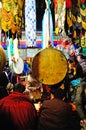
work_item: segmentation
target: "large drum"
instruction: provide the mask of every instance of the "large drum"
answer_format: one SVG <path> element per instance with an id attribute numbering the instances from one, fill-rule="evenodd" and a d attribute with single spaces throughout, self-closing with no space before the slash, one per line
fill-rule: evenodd
<path id="1" fill-rule="evenodd" d="M 48 48 L 44 49 L 38 52 L 34 57 L 32 63 L 32 76 L 36 79 L 43 84 L 48 85 L 53 85 L 58 83 L 62 81 L 65 77 L 67 73 L 68 69 L 67 59 L 66 58 L 62 52 L 56 49 L 52 48 Z"/>
<path id="2" fill-rule="evenodd" d="M 4 49 L 3 50 L 2 46 L 0 46 L 0 72 L 1 74 L 5 66 L 6 62 L 6 55 Z"/>

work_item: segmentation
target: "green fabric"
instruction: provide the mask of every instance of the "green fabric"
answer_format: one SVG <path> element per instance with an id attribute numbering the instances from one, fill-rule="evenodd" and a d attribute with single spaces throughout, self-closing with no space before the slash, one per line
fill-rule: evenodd
<path id="1" fill-rule="evenodd" d="M 81 6 L 82 9 L 84 10 L 86 7 L 84 6 L 86 5 L 82 3 Z"/>
<path id="2" fill-rule="evenodd" d="M 82 52 L 86 55 L 86 48 L 82 48 Z"/>

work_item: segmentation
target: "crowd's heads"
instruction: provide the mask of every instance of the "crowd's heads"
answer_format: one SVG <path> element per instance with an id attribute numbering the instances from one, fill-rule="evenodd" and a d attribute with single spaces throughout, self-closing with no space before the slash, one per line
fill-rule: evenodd
<path id="1" fill-rule="evenodd" d="M 84 53 L 80 53 L 76 56 L 79 57 L 82 59 L 86 59 L 86 55 L 82 54 Z"/>
<path id="2" fill-rule="evenodd" d="M 24 85 L 20 83 L 16 83 L 13 88 L 13 91 L 23 93 L 25 90 L 25 86 Z"/>
<path id="3" fill-rule="evenodd" d="M 65 89 L 61 87 L 64 85 L 63 82 L 61 82 L 58 84 L 52 85 L 50 91 L 54 96 L 55 98 L 64 99 L 62 98 L 66 97 Z"/>
<path id="4" fill-rule="evenodd" d="M 69 63 L 78 63 L 77 58 L 76 56 L 70 56 L 70 58 L 68 60 Z"/>
<path id="5" fill-rule="evenodd" d="M 66 97 L 66 95 L 65 90 L 64 90 L 60 88 L 52 87 L 50 92 L 54 95 L 55 98 L 64 99 L 62 98 Z"/>

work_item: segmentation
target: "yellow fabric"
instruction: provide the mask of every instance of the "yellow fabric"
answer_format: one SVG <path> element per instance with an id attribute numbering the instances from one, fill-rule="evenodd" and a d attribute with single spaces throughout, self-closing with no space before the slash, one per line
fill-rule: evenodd
<path id="1" fill-rule="evenodd" d="M 11 30 L 13 34 L 17 31 L 17 26 L 13 21 L 12 23 Z"/>
<path id="2" fill-rule="evenodd" d="M 2 18 L 2 14 L 0 10 L 0 20 Z"/>
<path id="3" fill-rule="evenodd" d="M 67 16 L 67 22 L 69 27 L 73 26 L 72 25 L 72 19 L 71 18 Z"/>
<path id="4" fill-rule="evenodd" d="M 73 38 L 76 38 L 76 31 L 74 29 Z"/>
<path id="5" fill-rule="evenodd" d="M 4 8 L 2 8 L 2 12 L 3 20 L 5 20 L 7 22 L 11 19 L 12 15 L 12 13 L 11 12 L 7 12 Z"/>
<path id="6" fill-rule="evenodd" d="M 82 21 L 82 26 L 86 31 L 86 22 Z"/>
<path id="7" fill-rule="evenodd" d="M 2 0 L 2 3 L 6 3 L 12 0 Z"/>
<path id="8" fill-rule="evenodd" d="M 19 16 L 22 17 L 22 10 L 20 8 L 19 12 Z"/>
<path id="9" fill-rule="evenodd" d="M 58 9 L 62 7 L 64 3 L 65 0 L 62 0 L 58 1 Z"/>
<path id="10" fill-rule="evenodd" d="M 72 14 L 71 18 L 73 22 L 76 22 L 76 17 Z"/>
<path id="11" fill-rule="evenodd" d="M 77 19 L 77 20 L 80 24 L 82 20 L 81 17 L 78 16 Z"/>
<path id="12" fill-rule="evenodd" d="M 14 16 L 15 21 L 14 21 L 18 26 L 19 22 L 19 18 L 17 14 L 16 16 Z"/>
<path id="13" fill-rule="evenodd" d="M 58 35 L 59 30 L 57 26 L 55 29 L 55 34 Z"/>
<path id="14" fill-rule="evenodd" d="M 7 12 L 11 11 L 12 5 L 11 0 L 6 0 L 6 2 L 2 2 L 3 7 Z"/>
<path id="15" fill-rule="evenodd" d="M 84 9 L 84 10 L 80 8 L 80 12 L 82 16 L 86 16 L 86 9 Z"/>
<path id="16" fill-rule="evenodd" d="M 86 47 L 85 38 L 85 36 L 82 36 L 81 41 L 81 47 L 84 47 L 82 48 Z"/>
<path id="17" fill-rule="evenodd" d="M 11 25 L 12 19 L 10 19 L 7 23 L 2 17 L 1 22 L 1 28 L 6 32 L 10 30 L 11 29 Z"/>
<path id="18" fill-rule="evenodd" d="M 14 0 L 14 1 L 17 5 L 18 1 L 18 0 Z"/>
<path id="19" fill-rule="evenodd" d="M 12 10 L 11 8 L 13 15 L 13 16 L 17 15 L 19 11 L 18 4 L 17 6 L 14 2 L 12 5 Z"/>
<path id="20" fill-rule="evenodd" d="M 2 14 L 1 12 L 0 17 L 3 16 L 3 18 L 1 18 L 1 28 L 6 32 L 10 30 L 11 28 L 12 33 L 15 33 L 17 31 L 19 34 L 21 30 L 20 30 L 22 26 L 22 18 L 21 20 L 22 16 L 22 11 L 24 3 L 24 0 L 2 0 Z"/>
<path id="21" fill-rule="evenodd" d="M 18 6 L 21 10 L 22 8 L 23 10 L 24 0 L 18 0 Z"/>

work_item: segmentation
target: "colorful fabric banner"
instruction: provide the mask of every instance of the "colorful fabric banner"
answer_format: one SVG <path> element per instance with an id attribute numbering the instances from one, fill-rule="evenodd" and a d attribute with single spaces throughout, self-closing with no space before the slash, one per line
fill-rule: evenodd
<path id="1" fill-rule="evenodd" d="M 46 7 L 45 12 L 43 17 L 42 26 L 42 40 L 43 48 L 45 48 L 49 46 L 49 43 L 52 47 L 53 45 L 53 27 L 52 16 L 51 11 L 49 5 L 50 7 L 50 0 L 48 0 L 48 3 L 46 0 Z"/>
<path id="2" fill-rule="evenodd" d="M 55 32 L 57 36 L 57 39 L 63 39 L 61 38 L 66 37 L 65 28 L 64 30 L 65 21 L 66 7 L 66 1 L 64 0 L 58 0 L 58 4 L 56 8 L 55 9 Z"/>
<path id="3" fill-rule="evenodd" d="M 36 9 L 35 0 L 25 0 L 25 30 L 27 41 L 27 46 L 31 47 L 36 46 Z"/>
<path id="4" fill-rule="evenodd" d="M 2 10 L 1 15 L 3 16 L 1 20 L 1 27 L 4 32 L 8 32 L 10 29 L 12 33 L 13 34 L 17 33 L 20 37 L 21 36 L 22 26 L 22 22 L 23 12 L 24 0 L 17 0 L 17 2 L 16 2 L 13 0 L 2 0 Z"/>

